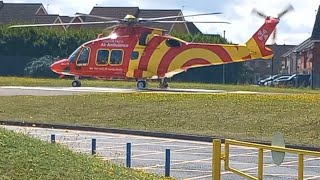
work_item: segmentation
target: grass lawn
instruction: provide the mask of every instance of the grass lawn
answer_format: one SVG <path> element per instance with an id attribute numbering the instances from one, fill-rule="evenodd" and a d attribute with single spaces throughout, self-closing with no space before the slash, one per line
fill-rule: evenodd
<path id="1" fill-rule="evenodd" d="M 238 91 L 248 91 L 267 92 L 290 93 L 306 93 L 319 94 L 320 90 L 312 90 L 308 88 L 281 88 L 263 87 L 252 85 L 224 85 L 220 84 L 200 83 L 191 83 L 173 82 L 169 83 L 170 88 L 174 88 L 209 89 L 221 90 Z M 70 87 L 72 80 L 70 79 L 39 79 L 33 78 L 11 77 L 0 77 L 0 86 L 54 86 L 58 87 L 63 86 Z M 82 85 L 88 87 L 107 87 L 130 88 L 136 88 L 136 81 L 114 81 L 92 80 L 82 80 Z M 159 83 L 157 82 L 149 82 L 149 88 L 157 88 Z"/>
<path id="2" fill-rule="evenodd" d="M 0 180 L 7 180 L 11 179 L 18 180 L 40 179 L 44 180 L 51 179 L 72 179 L 76 180 L 93 179 L 99 180 L 114 179 L 120 180 L 121 179 L 135 179 L 139 180 L 143 179 L 147 180 L 152 179 L 166 179 L 159 176 L 144 173 L 140 171 L 136 171 L 106 162 L 94 157 L 72 152 L 66 148 L 56 144 L 49 144 L 45 142 L 8 131 L 0 128 Z"/>
<path id="3" fill-rule="evenodd" d="M 216 95 L 200 94 L 143 94 L 139 93 L 129 94 L 92 94 L 69 96 L 39 97 L 29 96 L 0 97 L 0 120 L 23 120 L 33 122 L 41 122 L 50 123 L 87 125 L 101 127 L 134 129 L 141 130 L 190 134 L 207 135 L 216 135 L 228 138 L 242 139 L 271 140 L 274 133 L 277 131 L 283 132 L 287 143 L 320 146 L 320 112 L 320 95 L 316 94 L 277 95 L 221 94 Z"/>

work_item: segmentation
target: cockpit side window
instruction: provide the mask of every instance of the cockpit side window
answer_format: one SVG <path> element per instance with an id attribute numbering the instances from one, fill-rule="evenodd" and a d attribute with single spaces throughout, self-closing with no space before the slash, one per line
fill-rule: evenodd
<path id="1" fill-rule="evenodd" d="M 81 52 L 79 56 L 77 61 L 77 65 L 87 65 L 89 61 L 90 49 L 89 47 L 84 47 Z"/>
<path id="2" fill-rule="evenodd" d="M 79 47 L 70 55 L 68 59 L 69 59 L 70 64 L 71 63 L 76 62 L 74 61 L 78 58 L 81 48 L 81 46 Z"/>
<path id="3" fill-rule="evenodd" d="M 179 40 L 171 39 L 167 39 L 166 41 L 166 45 L 169 47 L 180 47 L 181 46 L 181 42 L 177 41 Z"/>

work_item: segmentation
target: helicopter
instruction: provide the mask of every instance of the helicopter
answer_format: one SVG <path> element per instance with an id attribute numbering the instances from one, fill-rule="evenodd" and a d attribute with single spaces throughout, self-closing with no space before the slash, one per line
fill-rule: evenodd
<path id="1" fill-rule="evenodd" d="M 41 24 L 19 25 L 12 26 L 9 28 L 36 27 L 70 25 L 105 24 L 117 24 L 105 29 L 112 29 L 111 33 L 107 36 L 103 37 L 99 37 L 83 44 L 79 47 L 67 58 L 54 62 L 50 67 L 52 71 L 62 76 L 73 76 L 72 87 L 81 87 L 80 77 L 116 78 L 135 79 L 137 82 L 137 88 L 141 90 L 148 88 L 146 80 L 151 79 L 156 79 L 160 80 L 159 87 L 163 89 L 168 88 L 168 78 L 192 68 L 241 62 L 257 59 L 269 59 L 273 57 L 273 51 L 266 46 L 266 42 L 274 32 L 274 40 L 276 35 L 275 29 L 282 16 L 294 8 L 290 5 L 275 17 L 268 16 L 254 9 L 252 12 L 264 18 L 265 22 L 253 35 L 246 43 L 241 45 L 219 44 L 201 43 L 187 42 L 168 34 L 162 29 L 147 27 L 148 23 L 185 23 L 190 22 L 185 20 L 173 21 L 167 19 L 222 14 L 217 12 L 191 15 L 186 15 L 151 18 L 137 18 L 132 15 L 128 15 L 121 19 L 77 13 L 76 15 L 98 18 L 105 21 L 91 22 L 51 24 Z M 192 23 L 230 23 L 228 22 L 215 22 L 200 21 Z"/>

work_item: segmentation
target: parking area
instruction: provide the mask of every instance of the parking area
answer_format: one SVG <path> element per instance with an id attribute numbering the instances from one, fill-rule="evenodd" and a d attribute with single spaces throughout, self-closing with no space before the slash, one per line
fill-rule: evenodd
<path id="1" fill-rule="evenodd" d="M 165 173 L 165 150 L 170 148 L 171 154 L 171 176 L 180 179 L 212 179 L 212 143 L 179 140 L 175 139 L 170 139 L 128 135 L 120 134 L 102 133 L 82 131 L 65 130 L 30 127 L 6 126 L 0 126 L 1 127 L 25 134 L 49 142 L 51 134 L 55 134 L 57 142 L 66 146 L 78 152 L 91 153 L 91 142 L 93 138 L 97 141 L 97 153 L 103 160 L 110 160 L 121 165 L 125 165 L 126 159 L 126 143 L 132 143 L 132 168 L 162 175 Z M 264 151 L 264 179 L 297 179 L 297 165 L 298 160 L 297 155 L 291 154 L 286 154 L 285 161 L 279 166 L 273 164 L 270 151 Z M 257 171 L 258 151 L 255 149 L 232 146 L 230 148 L 230 165 L 235 168 L 255 176 L 257 175 Z M 310 157 L 306 157 L 305 162 L 304 179 L 320 179 L 320 158 Z M 245 179 L 229 172 L 222 171 L 222 179 Z"/>

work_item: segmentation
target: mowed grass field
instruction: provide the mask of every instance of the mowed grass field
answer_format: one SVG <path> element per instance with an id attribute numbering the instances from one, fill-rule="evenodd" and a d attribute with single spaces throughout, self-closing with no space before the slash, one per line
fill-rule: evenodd
<path id="1" fill-rule="evenodd" d="M 320 90 L 312 90 L 308 88 L 277 88 L 267 87 L 252 85 L 228 85 L 205 83 L 195 83 L 173 82 L 168 81 L 170 88 L 176 88 L 199 89 L 210 89 L 217 90 L 240 91 L 248 91 L 265 92 L 288 93 L 303 93 L 320 94 Z M 61 87 L 71 87 L 72 79 L 49 79 L 33 78 L 11 77 L 0 77 L 0 86 L 38 86 Z M 125 81 L 117 80 L 119 81 L 93 80 L 81 80 L 82 86 L 87 87 L 105 87 L 128 88 L 136 88 L 136 82 L 132 80 L 130 81 Z M 148 87 L 153 88 L 158 88 L 160 82 L 148 81 Z"/>
<path id="2" fill-rule="evenodd" d="M 259 140 L 271 140 L 274 133 L 278 131 L 283 132 L 287 143 L 305 145 L 320 146 L 320 102 L 320 94 L 291 94 L 269 95 L 229 94 L 162 94 L 148 93 L 116 94 L 107 93 L 103 94 L 89 94 L 70 96 L 58 96 L 46 97 L 24 96 L 0 97 L 0 120 L 10 120 L 51 123 L 95 126 L 100 127 L 130 129 L 163 132 L 216 136 L 227 138 Z"/>
<path id="3" fill-rule="evenodd" d="M 78 179 L 76 180 L 89 179 L 101 180 L 110 179 L 124 180 L 131 179 L 143 180 L 158 179 L 170 179 L 145 173 L 140 171 L 136 171 L 115 165 L 105 161 L 99 160 L 98 158 L 73 152 L 64 147 L 57 144 L 51 144 L 27 137 L 21 134 L 17 134 L 0 128 L 0 180 L 7 180 L 12 179 L 17 180 L 44 179 L 42 180 L 53 179 Z"/>

